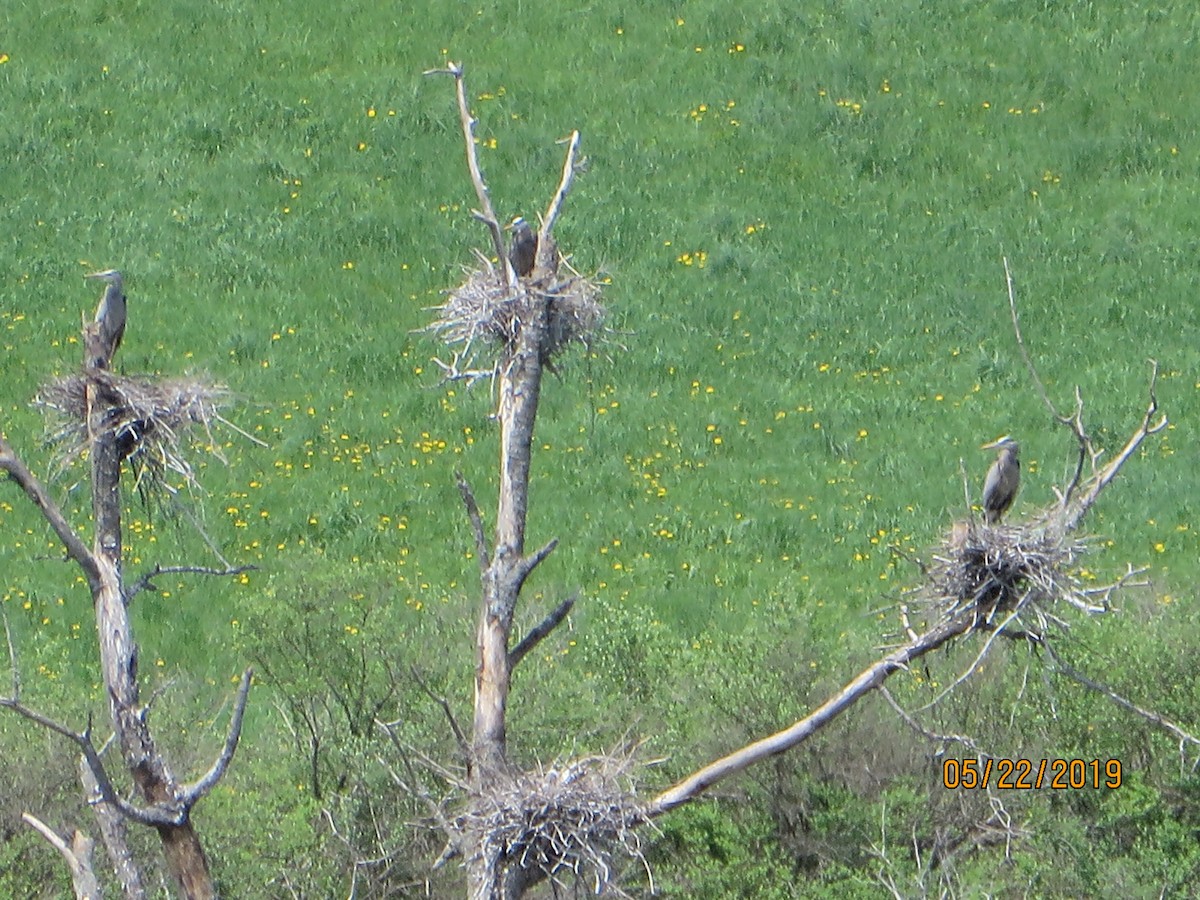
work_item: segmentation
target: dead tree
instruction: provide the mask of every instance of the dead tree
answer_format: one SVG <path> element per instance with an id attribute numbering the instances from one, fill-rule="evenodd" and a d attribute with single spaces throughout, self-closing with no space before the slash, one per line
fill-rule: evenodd
<path id="1" fill-rule="evenodd" d="M 424 799 L 449 840 L 439 864 L 460 855 L 466 868 L 471 900 L 514 900 L 539 881 L 586 875 L 597 892 L 608 882 L 615 853 L 644 862 L 636 830 L 752 765 L 799 746 L 870 693 L 883 688 L 888 678 L 938 648 L 976 633 L 984 638 L 978 657 L 954 684 L 965 682 L 999 637 L 1045 644 L 1068 608 L 1087 613 L 1104 611 L 1108 595 L 1138 578 L 1136 569 L 1103 590 L 1082 586 L 1071 573 L 1084 544 L 1074 537 L 1088 511 L 1145 439 L 1166 427 L 1155 396 L 1156 368 L 1151 374 L 1148 406 L 1123 449 L 1104 465 L 1084 426 L 1082 398 L 1071 417 L 1053 413 L 1077 441 L 1078 462 L 1071 480 L 1050 505 L 1024 522 L 1000 526 L 969 519 L 952 526 L 919 588 L 900 610 L 906 639 L 863 670 L 812 713 L 781 730 L 724 755 L 647 800 L 638 797 L 631 780 L 632 754 L 589 758 L 533 772 L 519 770 L 507 752 L 506 717 L 513 667 L 569 613 L 575 597 L 565 600 L 515 647 L 510 642 L 514 611 L 524 582 L 555 547 L 555 540 L 527 554 L 525 532 L 532 439 L 544 370 L 569 341 L 589 341 L 602 331 L 602 311 L 594 284 L 574 272 L 562 279 L 550 232 L 577 167 L 578 132 L 570 138 L 562 179 L 541 225 L 537 266 L 528 278 L 519 277 L 508 261 L 504 238 L 475 154 L 474 122 L 467 103 L 462 66 L 451 64 L 439 73 L 454 76 L 468 166 L 480 207 L 474 214 L 489 228 L 496 265 L 483 254 L 463 285 L 453 290 L 427 330 L 441 336 L 454 352 L 451 362 L 438 361 L 447 380 L 494 379 L 500 431 L 500 482 L 495 537 L 489 542 L 474 494 L 460 475 L 459 484 L 478 552 L 482 589 L 477 637 L 473 728 L 469 739 L 459 732 L 442 699 L 466 756 L 467 778 L 457 786 L 467 798 L 455 813 L 426 795 L 411 770 L 407 780 L 393 773 L 398 783 Z M 491 353 L 491 364 L 480 366 L 476 354 Z M 910 622 L 914 612 L 924 621 L 919 632 Z M 909 724 L 922 728 L 910 714 L 896 707 Z M 1011 825 L 1005 839 L 1018 837 L 1021 828 Z M 391 726 L 383 726 L 404 755 Z"/>
<path id="2" fill-rule="evenodd" d="M 620 766 L 578 763 L 546 771 L 522 772 L 510 761 L 505 725 L 513 667 L 568 614 L 576 598 L 566 598 L 516 646 L 511 643 L 513 618 L 522 586 L 537 566 L 554 550 L 556 539 L 527 554 L 525 540 L 532 442 L 544 371 L 571 343 L 588 343 L 602 331 L 604 313 L 597 283 L 575 271 L 559 253 L 552 231 L 582 160 L 578 159 L 579 132 L 570 134 L 560 181 L 539 226 L 534 271 L 523 277 L 514 268 L 475 153 L 474 128 L 461 67 L 453 64 L 440 72 L 454 77 L 469 170 L 480 207 L 473 214 L 489 228 L 496 263 L 480 253 L 478 265 L 440 308 L 430 329 L 455 351 L 451 362 L 439 362 L 447 379 L 473 381 L 494 376 L 500 439 L 500 480 L 494 539 L 489 542 L 473 492 L 461 475 L 458 481 L 478 552 L 482 587 L 477 637 L 473 727 L 467 745 L 467 807 L 448 826 L 451 854 L 461 854 L 467 868 L 471 898 L 490 900 L 520 897 L 529 885 L 599 861 L 587 856 L 600 834 L 627 831 Z M 491 366 L 477 368 L 476 353 L 491 355 Z"/>
<path id="3" fill-rule="evenodd" d="M 98 321 L 84 324 L 84 368 L 44 387 L 37 401 L 55 416 L 63 463 L 86 454 L 90 466 L 94 528 L 92 547 L 87 546 L 44 487 L 5 440 L 0 437 L 0 467 L 40 511 L 84 576 L 91 595 L 96 622 L 101 671 L 117 746 L 141 800 L 130 800 L 117 789 L 93 742 L 90 724 L 80 732 L 27 707 L 21 700 L 17 661 L 10 645 L 13 679 L 11 695 L 0 699 L 0 704 L 74 742 L 82 753 L 100 800 L 129 820 L 157 830 L 167 866 L 183 898 L 201 900 L 217 896 L 203 847 L 190 819 L 191 810 L 222 778 L 237 748 L 252 672 L 244 672 L 223 748 L 209 770 L 194 782 L 181 782 L 170 769 L 149 728 L 146 706 L 141 702 L 137 650 L 128 610 L 137 592 L 152 586 L 149 575 L 127 588 L 122 572 L 122 472 L 135 471 L 141 490 L 161 480 L 168 471 L 190 478 L 192 474 L 183 457 L 178 436 L 190 427 L 210 428 L 212 422 L 223 422 L 218 405 L 223 389 L 191 379 L 169 381 L 115 375 L 109 365 L 120 339 Z M 126 895 L 135 896 L 141 881 L 127 863 L 119 873 Z M 228 576 L 244 569 L 190 567 L 186 570 Z M 116 861 L 124 851 L 110 845 L 110 854 Z"/>

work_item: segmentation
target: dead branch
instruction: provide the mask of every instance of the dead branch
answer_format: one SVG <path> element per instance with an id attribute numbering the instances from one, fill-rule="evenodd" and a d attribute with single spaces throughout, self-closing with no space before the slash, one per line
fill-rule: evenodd
<path id="1" fill-rule="evenodd" d="M 102 892 L 92 864 L 92 852 L 94 843 L 83 831 L 75 830 L 70 844 L 34 815 L 26 812 L 21 815 L 24 822 L 36 830 L 59 852 L 66 862 L 71 874 L 73 889 L 77 900 L 100 900 Z"/>
<path id="2" fill-rule="evenodd" d="M 130 604 L 136 595 L 145 590 L 159 590 L 151 581 L 161 575 L 184 574 L 197 574 L 222 577 L 236 576 L 248 571 L 258 570 L 256 565 L 245 565 L 220 569 L 212 567 L 194 566 L 164 566 L 156 564 L 153 569 L 143 575 L 124 591 L 124 597 L 126 605 Z"/>
<path id="3" fill-rule="evenodd" d="M 509 654 L 509 666 L 511 672 L 523 658 L 530 651 L 562 622 L 569 613 L 578 599 L 580 593 L 576 592 L 563 601 L 552 611 L 534 628 L 529 631 Z"/>
<path id="4" fill-rule="evenodd" d="M 1171 720 L 1154 711 L 1143 708 L 1106 685 L 1085 675 L 1066 662 L 1051 646 L 1047 646 L 1047 651 L 1057 671 L 1087 688 L 1103 695 L 1117 705 L 1173 736 L 1180 743 L 1181 755 L 1185 745 L 1200 746 L 1200 739 Z"/>
<path id="5" fill-rule="evenodd" d="M 443 373 L 442 383 L 465 381 L 468 390 L 473 387 L 476 382 L 493 379 L 496 374 L 495 365 L 487 369 L 479 369 L 473 368 L 473 356 L 471 352 L 469 340 L 467 346 L 460 350 L 456 350 L 451 362 L 447 363 L 437 357 L 432 357 L 433 361 Z M 468 367 L 463 368 L 464 364 Z"/>
<path id="6" fill-rule="evenodd" d="M 376 724 L 387 736 L 400 756 L 409 774 L 407 783 L 380 757 L 379 760 L 397 785 L 406 793 L 415 794 L 424 804 L 447 838 L 449 848 L 453 848 L 453 854 L 445 859 L 440 858 L 435 868 L 462 852 L 462 834 L 447 817 L 443 804 L 436 801 L 425 787 L 415 768 L 405 747 L 396 734 L 392 724 L 376 720 Z"/>
<path id="7" fill-rule="evenodd" d="M 504 267 L 505 281 L 510 286 L 515 284 L 516 277 L 505 249 L 502 230 L 491 203 L 489 191 L 483 177 L 478 161 L 474 131 L 476 121 L 471 114 L 466 94 L 463 65 L 448 61 L 445 69 L 427 70 L 424 75 L 447 74 L 455 78 L 456 94 L 462 130 L 466 147 L 467 163 L 471 178 L 480 206 L 480 211 L 473 211 L 474 215 L 486 224 L 492 237 L 495 253 Z"/>
<path id="8" fill-rule="evenodd" d="M 579 130 L 574 130 L 566 140 L 568 147 L 559 184 L 542 220 L 538 238 L 539 258 L 544 255 L 548 256 L 557 251 L 551 240 L 551 233 L 564 201 L 570 189 L 575 173 L 583 165 L 583 161 L 575 162 L 581 138 Z M 539 265 L 543 268 L 553 268 L 556 262 L 554 259 L 539 260 Z"/>
<path id="9" fill-rule="evenodd" d="M 39 510 L 65 547 L 69 556 L 79 565 L 91 590 L 95 592 L 100 586 L 100 571 L 96 558 L 70 525 L 56 503 L 49 497 L 44 488 L 16 454 L 4 438 L 0 435 L 0 470 L 7 472 L 10 478 L 15 481 Z"/>
<path id="10" fill-rule="evenodd" d="M 461 472 L 456 469 L 455 478 L 473 531 L 481 573 L 485 573 L 491 564 L 490 553 L 479 508 L 471 487 Z"/>
<path id="11" fill-rule="evenodd" d="M 181 801 L 187 810 L 210 792 L 223 776 L 235 752 L 240 739 L 243 719 L 253 675 L 253 668 L 247 668 L 243 674 L 234 705 L 225 742 L 220 753 L 208 771 L 194 783 L 180 787 Z"/>
<path id="12" fill-rule="evenodd" d="M 1074 472 L 1065 489 L 1060 492 L 1060 504 L 1065 516 L 1064 530 L 1072 531 L 1094 503 L 1105 486 L 1114 478 L 1129 456 L 1135 452 L 1145 438 L 1162 430 L 1169 423 L 1165 414 L 1157 419 L 1158 411 L 1156 388 L 1158 369 L 1157 362 L 1150 360 L 1151 370 L 1149 389 L 1149 402 L 1141 424 L 1116 458 L 1097 473 L 1096 467 L 1103 452 L 1095 448 L 1083 422 L 1084 403 L 1079 388 L 1075 387 L 1075 407 L 1072 415 L 1065 415 L 1054 406 L 1032 361 L 1020 329 L 1016 298 L 1008 260 L 1004 257 L 1003 262 L 1011 317 L 1017 345 L 1039 395 L 1055 420 L 1072 432 L 1079 447 Z M 1085 495 L 1077 503 L 1071 503 L 1074 494 L 1081 484 L 1085 462 L 1090 462 L 1093 473 L 1084 485 Z"/>
<path id="13" fill-rule="evenodd" d="M 0 708 L 6 708 L 44 728 L 68 739 L 78 746 L 96 779 L 98 792 L 104 801 L 113 805 L 125 816 L 138 823 L 151 826 L 167 826 L 178 825 L 186 819 L 186 811 L 174 804 L 162 803 L 144 808 L 135 806 L 118 794 L 108 775 L 91 738 L 91 725 L 82 732 L 77 732 L 49 717 L 28 707 L 17 698 L 0 696 Z"/>
<path id="14" fill-rule="evenodd" d="M 1082 495 L 1069 511 L 1066 523 L 1068 529 L 1074 528 L 1096 501 L 1101 493 L 1116 476 L 1127 461 L 1137 450 L 1146 438 L 1163 430 L 1168 424 L 1167 415 L 1158 415 L 1158 405 L 1156 393 L 1158 366 L 1156 361 L 1150 360 L 1151 374 L 1148 392 L 1149 396 L 1147 407 L 1140 424 L 1119 453 L 1102 469 L 1092 475 L 1082 487 Z"/>
<path id="15" fill-rule="evenodd" d="M 423 692 L 441 708 L 455 737 L 459 750 L 465 760 L 469 759 L 470 746 L 464 732 L 460 726 L 447 699 L 440 695 L 436 694 L 420 676 L 414 665 L 410 670 L 414 679 Z M 377 720 L 377 724 L 384 728 L 391 737 L 395 739 L 390 723 L 382 723 Z"/>
<path id="16" fill-rule="evenodd" d="M 1003 257 L 1003 262 L 1011 316 L 1018 347 L 1036 388 L 1041 398 L 1053 417 L 1062 424 L 1069 424 L 1071 419 L 1060 414 L 1050 399 L 1045 387 L 1032 362 L 1028 352 L 1020 329 L 1018 312 L 1013 281 L 1007 257 Z"/>
<path id="17" fill-rule="evenodd" d="M 146 900 L 145 879 L 129 845 L 125 818 L 101 797 L 95 777 L 85 757 L 81 755 L 78 766 L 80 782 L 86 802 L 92 809 L 109 861 L 121 885 L 125 900 Z M 99 748 L 98 754 L 102 757 L 115 735 Z"/>
<path id="18" fill-rule="evenodd" d="M 557 546 L 559 540 L 556 538 L 551 540 L 533 553 L 521 559 L 517 568 L 517 575 L 521 581 L 525 580 L 533 571 L 539 565 L 550 555 Z"/>
<path id="19" fill-rule="evenodd" d="M 946 618 L 919 636 L 918 640 L 906 644 L 869 666 L 811 714 L 776 733 L 747 745 L 705 766 L 656 796 L 646 807 L 647 818 L 656 817 L 693 800 L 709 787 L 768 758 L 792 749 L 802 743 L 881 684 L 895 672 L 907 669 L 910 663 L 972 629 L 976 621 L 968 609 Z"/>
<path id="20" fill-rule="evenodd" d="M 944 747 L 949 744 L 959 744 L 965 747 L 978 756 L 995 758 L 993 754 L 987 753 L 981 750 L 973 739 L 965 735 L 936 733 L 927 729 L 903 708 L 886 687 L 881 685 L 879 690 L 884 699 L 910 728 L 924 739 Z"/>

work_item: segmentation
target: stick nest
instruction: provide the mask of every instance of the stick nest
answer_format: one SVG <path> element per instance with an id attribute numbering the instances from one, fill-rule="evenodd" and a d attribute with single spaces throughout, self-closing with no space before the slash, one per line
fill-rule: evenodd
<path id="1" fill-rule="evenodd" d="M 992 629 L 1016 614 L 1033 613 L 1023 624 L 1040 636 L 1050 622 L 1065 626 L 1064 622 L 1050 611 L 1064 601 L 1087 611 L 1101 611 L 1090 603 L 1073 570 L 1086 545 L 1067 534 L 1050 519 L 1007 525 L 986 525 L 959 520 L 934 552 L 922 592 L 930 606 L 948 616 L 972 609 L 975 619 L 974 627 Z"/>
<path id="2" fill-rule="evenodd" d="M 194 472 L 185 457 L 182 437 L 190 427 L 200 427 L 209 451 L 220 456 L 211 428 L 214 421 L 225 423 L 219 412 L 229 395 L 224 387 L 195 378 L 157 379 L 144 376 L 122 376 L 99 368 L 63 376 L 42 387 L 34 402 L 48 414 L 48 440 L 57 450 L 56 466 L 60 473 L 88 449 L 90 437 L 90 410 L 104 408 L 101 427 L 116 440 L 123 459 L 129 460 L 137 473 L 138 490 L 158 488 L 173 491 L 167 480 L 168 473 L 180 474 L 189 485 L 195 484 Z"/>
<path id="3" fill-rule="evenodd" d="M 645 821 L 629 776 L 634 764 L 632 755 L 592 757 L 561 765 L 502 778 L 478 798 L 462 824 L 484 835 L 483 853 L 505 859 L 507 863 L 561 884 L 566 876 L 589 879 L 597 893 L 611 881 L 613 856 L 621 854 L 646 865 L 635 826 Z"/>
<path id="4" fill-rule="evenodd" d="M 565 280 L 553 275 L 538 277 L 540 270 L 535 270 L 534 277 L 518 279 L 516 286 L 506 284 L 503 272 L 487 262 L 476 269 L 468 270 L 466 280 L 459 286 L 449 291 L 447 302 L 434 308 L 437 318 L 424 330 L 436 333 L 450 347 L 470 349 L 479 341 L 503 347 L 513 346 L 525 322 L 538 312 L 538 304 L 549 299 L 547 335 L 543 345 L 543 361 L 548 361 L 575 343 L 590 345 L 603 334 L 606 311 L 600 300 L 599 282 L 573 271 Z"/>

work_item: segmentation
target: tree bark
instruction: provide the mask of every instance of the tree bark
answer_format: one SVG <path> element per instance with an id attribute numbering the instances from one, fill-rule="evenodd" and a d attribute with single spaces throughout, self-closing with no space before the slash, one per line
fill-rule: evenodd
<path id="1" fill-rule="evenodd" d="M 138 657 L 122 586 L 122 539 L 120 478 L 123 453 L 118 435 L 105 426 L 118 400 L 95 378 L 88 386 L 88 402 L 94 529 L 93 553 L 98 571 L 98 580 L 93 595 L 102 673 L 108 693 L 111 716 L 124 761 L 142 795 L 152 804 L 170 807 L 182 804 L 176 781 L 156 747 L 139 703 Z M 201 844 L 190 822 L 187 809 L 182 806 L 179 824 L 157 826 L 168 868 L 186 900 L 211 900 L 217 895 Z M 85 344 L 91 345 L 90 335 L 85 333 Z M 98 358 L 89 350 L 90 358 Z"/>
<path id="2" fill-rule="evenodd" d="M 22 817 L 25 822 L 39 832 L 62 856 L 67 864 L 71 875 L 73 892 L 77 900 L 102 900 L 102 891 L 92 865 L 92 850 L 95 843 L 81 830 L 75 830 L 69 845 L 64 839 L 36 817 L 25 812 Z"/>
<path id="3" fill-rule="evenodd" d="M 483 577 L 483 593 L 477 639 L 477 659 L 472 757 L 472 778 L 476 785 L 506 768 L 506 715 L 510 678 L 509 641 L 514 611 L 521 587 L 533 564 L 524 555 L 526 516 L 532 444 L 542 376 L 542 346 L 545 335 L 549 300 L 524 292 L 513 302 L 520 306 L 520 330 L 500 368 L 499 417 L 501 432 L 501 468 L 495 546 L 490 564 Z"/>
<path id="4" fill-rule="evenodd" d="M 99 798 L 99 786 L 86 758 L 81 756 L 79 765 L 80 779 L 84 794 L 91 806 L 101 834 L 101 839 L 126 900 L 145 900 L 146 894 L 143 876 L 129 846 L 125 819 L 112 805 Z"/>

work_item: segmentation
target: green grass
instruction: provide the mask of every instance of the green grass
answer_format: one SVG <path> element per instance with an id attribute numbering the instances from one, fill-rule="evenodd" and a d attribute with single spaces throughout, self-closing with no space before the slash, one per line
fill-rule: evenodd
<path id="1" fill-rule="evenodd" d="M 1160 401 L 1173 422 L 1124 472 L 1091 523 L 1107 546 L 1089 565 L 1103 577 L 1131 562 L 1152 567 L 1139 625 L 1194 637 L 1200 488 L 1193 427 L 1200 410 L 1196 304 L 1200 115 L 1191 96 L 1200 65 L 1185 38 L 1200 22 L 1192 5 L 892 3 L 641 4 L 637 9 L 444 4 L 380 13 L 335 0 L 300 12 L 284 4 L 88 2 L 53 8 L 15 0 L 0 47 L 4 126 L 0 139 L 0 329 L 3 431 L 39 472 L 49 459 L 30 400 L 41 381 L 78 363 L 78 316 L 97 300 L 81 273 L 112 265 L 126 271 L 132 317 L 120 361 L 126 372 L 209 372 L 245 401 L 232 417 L 267 449 L 225 433 L 227 466 L 208 461 L 195 505 L 233 562 L 260 565 L 242 584 L 164 580 L 169 596 L 138 598 L 142 659 L 185 681 L 210 682 L 212 709 L 242 665 L 264 590 L 286 599 L 315 566 L 354 590 L 384 582 L 408 615 L 438 609 L 447 654 L 468 658 L 477 568 L 451 473 L 461 467 L 484 502 L 494 493 L 496 444 L 487 391 L 438 386 L 432 340 L 414 333 L 485 236 L 474 221 L 450 81 L 420 76 L 448 59 L 466 62 L 485 170 L 501 217 L 543 209 L 562 162 L 556 139 L 578 126 L 591 164 L 569 199 L 558 237 L 582 269 L 606 271 L 617 342 L 548 380 L 537 435 L 529 541 L 562 540 L 535 580 L 527 623 L 572 589 L 583 590 L 574 633 L 555 644 L 529 688 L 603 704 L 609 689 L 646 693 L 642 720 L 652 732 L 678 709 L 651 696 L 658 678 L 688 697 L 683 670 L 722 664 L 720 635 L 769 636 L 777 619 L 799 624 L 821 684 L 846 678 L 895 625 L 872 616 L 915 577 L 887 548 L 921 552 L 962 509 L 961 459 L 976 490 L 988 461 L 974 446 L 1007 431 L 1021 437 L 1027 469 L 1016 511 L 1049 501 L 1070 459 L 1070 438 L 1054 428 L 1030 383 L 1011 334 L 1001 259 L 1013 265 L 1029 349 L 1056 403 L 1066 408 L 1078 383 L 1098 437 L 1114 450 L 1142 414 L 1149 356 L 1161 362 Z M 45 529 L 12 491 L 0 509 L 1 588 L 33 695 L 38 665 L 96 700 L 87 597 Z M 197 537 L 130 507 L 130 569 L 207 558 Z M 602 619 L 622 609 L 666 662 L 646 664 L 641 684 L 589 680 L 622 660 Z M 250 734 L 264 746 L 285 744 L 265 691 L 250 708 Z M 81 528 L 88 517 L 76 470 L 55 484 Z M 576 734 L 610 735 L 628 723 L 625 713 L 572 720 Z M 1098 647 L 1122 639 L 1126 622 L 1077 629 Z M 471 690 L 465 677 L 448 685 L 461 709 Z M 398 655 L 428 653 L 396 633 Z"/>

